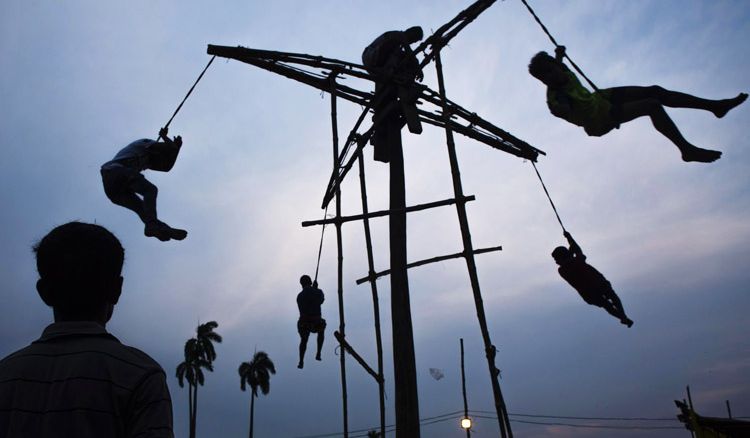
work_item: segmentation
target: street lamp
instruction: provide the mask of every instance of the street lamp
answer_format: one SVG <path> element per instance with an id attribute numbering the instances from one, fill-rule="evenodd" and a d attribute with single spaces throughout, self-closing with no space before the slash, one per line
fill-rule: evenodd
<path id="1" fill-rule="evenodd" d="M 470 417 L 466 416 L 462 418 L 460 424 L 463 429 L 467 430 L 467 431 L 471 429 L 472 425 L 472 421 Z"/>

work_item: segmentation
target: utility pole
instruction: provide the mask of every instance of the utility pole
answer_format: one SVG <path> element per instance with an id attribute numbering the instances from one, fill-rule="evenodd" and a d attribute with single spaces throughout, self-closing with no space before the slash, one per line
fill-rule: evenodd
<path id="1" fill-rule="evenodd" d="M 463 338 L 460 338 L 461 367 L 462 389 L 463 400 L 464 408 L 464 417 L 462 421 L 462 427 L 466 429 L 467 438 L 471 438 L 471 421 L 468 415 L 468 407 L 466 389 L 466 384 L 464 364 L 464 347 Z M 468 422 L 464 426 L 464 421 Z"/>

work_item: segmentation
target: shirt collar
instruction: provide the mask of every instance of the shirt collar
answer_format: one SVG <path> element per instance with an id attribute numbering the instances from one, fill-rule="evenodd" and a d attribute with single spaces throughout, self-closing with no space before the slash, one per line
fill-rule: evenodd
<path id="1" fill-rule="evenodd" d="M 56 322 L 47 326 L 38 340 L 33 342 L 43 342 L 64 337 L 75 336 L 99 336 L 108 337 L 117 340 L 113 335 L 109 334 L 103 326 L 93 321 L 66 321 L 64 322 Z"/>

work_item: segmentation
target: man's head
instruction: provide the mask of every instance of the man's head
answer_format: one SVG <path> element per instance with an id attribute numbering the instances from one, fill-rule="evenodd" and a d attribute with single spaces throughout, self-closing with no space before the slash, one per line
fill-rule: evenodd
<path id="1" fill-rule="evenodd" d="M 299 281 L 302 287 L 304 288 L 312 286 L 312 280 L 310 276 L 308 275 L 302 275 Z"/>
<path id="2" fill-rule="evenodd" d="M 105 324 L 109 319 L 121 293 L 122 281 L 121 272 L 124 259 L 124 251 L 119 240 L 108 230 L 98 225 L 76 222 L 71 222 L 57 227 L 47 234 L 33 249 L 36 254 L 37 269 L 40 277 L 37 283 L 37 289 L 40 296 L 47 305 L 53 307 L 56 320 L 92 320 Z"/>
<path id="3" fill-rule="evenodd" d="M 558 265 L 560 265 L 571 258 L 571 255 L 569 249 L 563 246 L 557 246 L 551 254 L 554 259 Z"/>
<path id="4" fill-rule="evenodd" d="M 543 51 L 536 54 L 530 61 L 528 68 L 530 74 L 548 86 L 559 86 L 564 84 L 567 80 L 567 76 L 557 60 L 544 51 Z"/>
<path id="5" fill-rule="evenodd" d="M 404 31 L 404 35 L 405 41 L 409 44 L 415 43 L 423 39 L 423 29 L 419 26 L 414 26 L 409 28 Z"/>

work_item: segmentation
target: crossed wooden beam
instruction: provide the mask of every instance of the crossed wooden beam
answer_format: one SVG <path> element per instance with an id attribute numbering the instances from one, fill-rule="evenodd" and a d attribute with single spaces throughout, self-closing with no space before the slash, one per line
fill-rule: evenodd
<path id="1" fill-rule="evenodd" d="M 339 153 L 323 198 L 322 208 L 326 208 L 338 192 L 340 185 L 357 160 L 362 160 L 362 150 L 368 143 L 383 116 L 400 109 L 395 102 L 378 111 L 378 115 L 370 122 L 365 119 L 380 104 L 369 89 L 365 91 L 339 83 L 340 79 L 354 78 L 375 82 L 374 78 L 359 64 L 321 56 L 239 47 L 208 45 L 208 54 L 240 61 L 300 82 L 363 107 L 362 111 Z M 414 54 L 422 56 L 419 66 L 420 70 L 436 60 L 441 92 L 437 92 L 420 83 L 395 81 L 398 86 L 408 88 L 410 95 L 416 98 L 418 122 L 429 124 L 446 130 L 450 150 L 454 147 L 451 133 L 456 132 L 491 147 L 521 158 L 534 162 L 545 153 L 445 97 L 440 58 L 440 50 L 466 26 L 497 0 L 477 0 L 453 19 L 439 28 L 415 49 Z M 440 206 L 457 205 L 464 243 L 464 251 L 409 263 L 399 262 L 395 268 L 405 274 L 406 269 L 431 263 L 462 257 L 466 259 L 485 345 L 502 438 L 513 438 L 497 380 L 497 369 L 494 364 L 495 348 L 491 343 L 486 325 L 474 260 L 474 255 L 501 250 L 500 246 L 476 249 L 472 246 L 464 204 L 474 200 L 474 196 L 464 196 L 459 181 L 457 187 L 454 174 L 455 198 L 407 207 L 402 204 L 391 209 L 343 217 L 338 212 L 335 218 L 303 222 L 303 226 L 334 224 L 339 228 L 345 222 L 364 220 L 365 225 L 370 218 L 397 215 Z M 381 386 L 381 430 L 384 430 L 382 390 L 383 392 L 383 371 L 374 371 L 346 340 L 343 333 L 335 332 L 335 336 L 343 348 L 352 355 Z M 399 419 L 399 398 L 397 393 L 397 429 L 403 436 L 418 433 L 418 418 L 409 418 L 408 422 Z M 376 298 L 375 279 L 392 273 L 390 269 L 375 273 L 371 260 L 369 275 L 356 281 L 358 285 L 369 280 Z M 393 220 L 391 226 L 391 244 L 394 245 Z M 397 287 L 392 281 L 392 299 Z M 345 437 L 348 432 L 345 407 Z M 451 160 L 452 169 L 457 165 L 453 156 Z M 408 281 L 405 288 L 408 304 Z M 410 315 L 407 315 L 410 334 Z M 391 254 L 391 265 L 395 264 Z M 394 335 L 396 317 L 394 313 Z"/>

